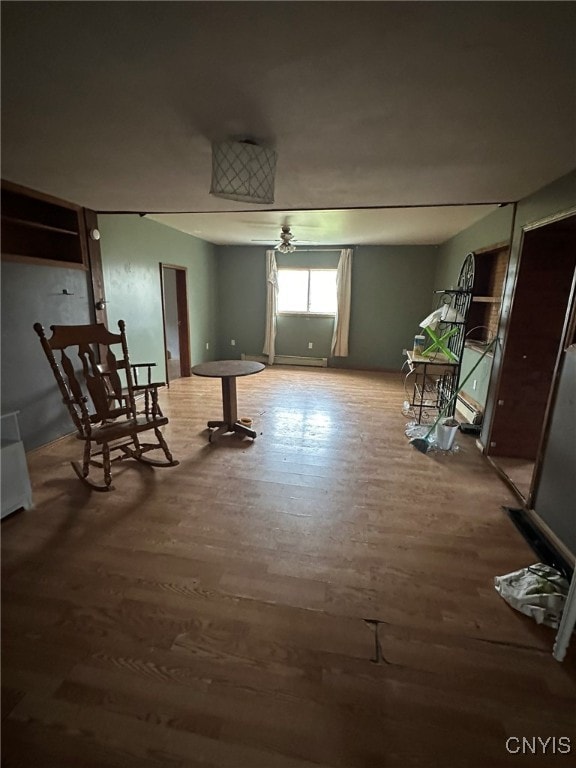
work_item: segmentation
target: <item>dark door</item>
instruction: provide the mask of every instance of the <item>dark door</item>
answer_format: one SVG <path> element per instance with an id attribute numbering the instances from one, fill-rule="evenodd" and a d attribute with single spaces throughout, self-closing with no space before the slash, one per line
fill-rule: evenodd
<path id="1" fill-rule="evenodd" d="M 187 288 L 187 277 L 185 268 L 161 264 L 161 276 L 163 311 L 166 372 L 168 382 L 191 375 L 188 311 Z"/>
<path id="2" fill-rule="evenodd" d="M 488 453 L 496 460 L 498 456 L 536 460 L 540 444 L 549 401 L 553 387 L 564 342 L 566 319 L 570 310 L 571 287 L 576 267 L 576 215 L 524 233 L 523 243 L 499 385 Z"/>

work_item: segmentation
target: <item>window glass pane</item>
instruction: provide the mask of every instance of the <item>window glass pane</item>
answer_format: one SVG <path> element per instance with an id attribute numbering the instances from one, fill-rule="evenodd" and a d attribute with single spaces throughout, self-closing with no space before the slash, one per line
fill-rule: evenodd
<path id="1" fill-rule="evenodd" d="M 308 288 L 308 278 L 309 272 L 305 270 L 278 269 L 278 283 L 279 287 L 278 302 L 278 312 L 307 312 Z"/>
<path id="2" fill-rule="evenodd" d="M 335 313 L 337 306 L 336 279 L 337 270 L 312 270 L 310 273 L 310 304 L 309 311 L 315 313 Z"/>

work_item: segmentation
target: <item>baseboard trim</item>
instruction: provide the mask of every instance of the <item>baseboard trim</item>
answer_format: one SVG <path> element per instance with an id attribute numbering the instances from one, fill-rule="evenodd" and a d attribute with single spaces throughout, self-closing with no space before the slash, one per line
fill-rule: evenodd
<path id="1" fill-rule="evenodd" d="M 71 432 L 64 434 L 45 443 L 30 449 L 26 451 L 26 455 L 35 453 L 35 452 L 46 449 L 48 447 L 55 445 L 60 442 L 76 435 L 76 431 L 72 430 Z"/>
<path id="2" fill-rule="evenodd" d="M 333 371 L 373 373 L 381 373 L 394 374 L 401 378 L 402 374 L 398 368 L 360 367 L 340 365 L 334 363 L 335 358 L 299 358 L 297 359 L 316 360 L 321 360 L 327 362 L 322 362 L 320 367 L 326 367 Z M 280 358 L 280 364 L 297 365 L 306 365 L 318 367 L 318 363 L 293 363 L 293 358 L 287 356 L 275 356 L 275 364 L 277 364 Z M 241 353 L 241 359 L 268 364 L 268 356 L 264 355 L 252 355 Z M 282 361 L 287 359 L 292 362 L 282 363 Z"/>
<path id="3" fill-rule="evenodd" d="M 319 367 L 328 367 L 328 359 L 326 358 L 302 356 L 296 356 L 276 355 L 274 359 L 274 365 L 281 365 L 306 366 Z M 247 355 L 242 352 L 241 359 L 243 360 L 267 363 L 268 361 L 268 357 L 263 355 Z"/>
<path id="4" fill-rule="evenodd" d="M 534 509 L 524 509 L 526 515 L 534 527 L 538 528 L 541 534 L 571 567 L 574 568 L 576 564 L 576 554 L 571 551 L 559 538 L 554 532 L 538 514 Z"/>
<path id="5" fill-rule="evenodd" d="M 573 575 L 575 560 L 574 556 L 533 510 L 519 508 L 503 507 L 516 527 L 523 536 L 539 560 L 557 569 L 570 581 Z"/>

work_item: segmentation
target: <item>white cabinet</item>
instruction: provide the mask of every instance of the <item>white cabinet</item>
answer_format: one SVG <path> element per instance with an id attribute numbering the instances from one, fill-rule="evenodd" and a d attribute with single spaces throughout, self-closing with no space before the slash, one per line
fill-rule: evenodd
<path id="1" fill-rule="evenodd" d="M 29 509 L 32 505 L 32 494 L 24 448 L 21 440 L 17 416 L 18 411 L 1 415 L 1 514 L 2 518 L 20 508 Z"/>

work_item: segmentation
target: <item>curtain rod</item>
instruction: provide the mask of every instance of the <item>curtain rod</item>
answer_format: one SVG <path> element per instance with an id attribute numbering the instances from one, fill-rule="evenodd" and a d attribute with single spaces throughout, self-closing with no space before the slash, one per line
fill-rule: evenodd
<path id="1" fill-rule="evenodd" d="M 343 250 L 343 248 L 296 248 L 295 251 L 291 251 L 290 253 L 301 252 L 339 252 Z M 282 254 L 284 255 L 288 255 L 290 254 Z M 281 251 L 278 253 L 282 253 Z"/>

